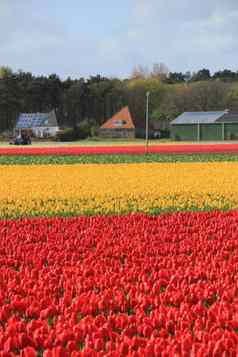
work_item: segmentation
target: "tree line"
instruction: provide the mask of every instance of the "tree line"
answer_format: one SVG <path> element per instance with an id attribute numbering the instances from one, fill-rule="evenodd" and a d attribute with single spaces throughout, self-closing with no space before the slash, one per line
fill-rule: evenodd
<path id="1" fill-rule="evenodd" d="M 69 78 L 62 80 L 56 73 L 48 76 L 36 76 L 31 73 L 22 71 L 14 72 L 9 67 L 0 67 L 0 132 L 9 131 L 14 127 L 19 113 L 24 112 L 30 113 L 35 112 L 46 112 L 55 109 L 60 127 L 74 128 L 83 123 L 87 123 L 92 128 L 98 128 L 102 123 L 125 105 L 129 105 L 137 128 L 144 129 L 146 101 L 146 91 L 150 92 L 150 103 L 149 107 L 151 123 L 165 118 L 170 120 L 184 111 L 229 109 L 238 111 L 238 73 L 227 70 L 217 72 L 212 75 L 209 70 L 203 69 L 193 74 L 189 72 L 183 73 L 169 72 L 166 66 L 162 64 L 155 64 L 151 72 L 140 66 L 133 69 L 129 79 L 107 78 L 99 75 L 88 78 L 73 79 Z"/>

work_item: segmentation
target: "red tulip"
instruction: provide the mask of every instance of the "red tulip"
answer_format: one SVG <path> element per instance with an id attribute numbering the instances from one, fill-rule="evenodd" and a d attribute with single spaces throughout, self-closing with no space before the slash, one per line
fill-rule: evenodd
<path id="1" fill-rule="evenodd" d="M 22 357 L 37 357 L 37 353 L 35 349 L 31 347 L 28 347 L 24 348 L 20 355 Z"/>

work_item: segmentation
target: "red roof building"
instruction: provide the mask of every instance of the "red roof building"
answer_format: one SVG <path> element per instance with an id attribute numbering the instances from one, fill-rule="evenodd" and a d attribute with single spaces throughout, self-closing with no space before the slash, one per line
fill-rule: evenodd
<path id="1" fill-rule="evenodd" d="M 128 107 L 124 107 L 122 110 L 117 113 L 111 118 L 106 121 L 100 128 L 100 136 L 106 137 L 119 138 L 134 138 L 135 136 L 135 128 L 131 114 Z"/>

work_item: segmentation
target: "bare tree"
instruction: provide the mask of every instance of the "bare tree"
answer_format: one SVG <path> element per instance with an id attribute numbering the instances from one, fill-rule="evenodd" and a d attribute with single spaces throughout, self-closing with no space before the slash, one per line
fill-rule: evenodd
<path id="1" fill-rule="evenodd" d="M 148 68 L 146 66 L 138 65 L 134 67 L 131 74 L 130 78 L 136 80 L 140 79 L 144 79 L 148 78 L 149 74 Z"/>
<path id="2" fill-rule="evenodd" d="M 152 78 L 156 78 L 162 80 L 162 81 L 169 77 L 169 70 L 166 64 L 162 63 L 155 63 L 152 70 L 151 75 Z"/>

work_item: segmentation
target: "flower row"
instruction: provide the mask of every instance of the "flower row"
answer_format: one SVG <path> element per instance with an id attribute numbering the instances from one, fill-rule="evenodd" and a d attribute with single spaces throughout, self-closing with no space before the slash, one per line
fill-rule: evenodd
<path id="1" fill-rule="evenodd" d="M 196 163 L 144 164 L 136 165 L 132 164 L 102 165 L 93 164 L 89 165 L 64 165 L 34 166 L 0 166 L 0 217 L 5 218 L 24 216 L 49 215 L 107 214 L 134 212 L 158 213 L 171 211 L 188 210 L 231 209 L 238 207 L 238 163 Z"/>
<path id="2" fill-rule="evenodd" d="M 0 148 L 0 155 L 73 155 L 96 154 L 145 154 L 146 152 L 153 153 L 170 154 L 187 153 L 238 153 L 238 144 L 173 144 L 169 145 L 164 144 L 162 145 L 153 145 L 149 146 L 148 151 L 143 145 L 131 146 L 71 146 L 34 147 L 6 148 Z"/>
<path id="3" fill-rule="evenodd" d="M 0 352 L 0 356 L 50 357 L 63 356 L 128 356 L 141 357 L 198 356 L 238 356 L 238 212 L 181 213 L 156 217 L 141 215 L 101 217 L 23 219 L 18 221 L 0 221 Z"/>

